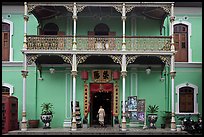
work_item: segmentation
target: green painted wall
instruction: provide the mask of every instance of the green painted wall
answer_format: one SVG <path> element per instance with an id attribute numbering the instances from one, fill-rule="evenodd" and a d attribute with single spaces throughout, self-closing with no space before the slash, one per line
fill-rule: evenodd
<path id="1" fill-rule="evenodd" d="M 34 66 L 32 67 L 28 67 L 29 73 L 28 73 L 26 90 L 26 114 L 27 120 L 32 119 L 40 118 L 41 109 L 40 105 L 45 102 L 51 102 L 54 106 L 54 117 L 51 126 L 54 127 L 63 127 L 63 122 L 66 117 L 71 118 L 70 105 L 69 105 L 72 98 L 71 94 L 72 90 L 72 77 L 70 73 L 71 68 L 67 69 L 63 67 L 56 68 L 56 73 L 52 74 L 49 73 L 49 67 L 43 67 L 42 76 L 43 80 L 38 80 L 39 75 Z M 138 93 L 138 98 L 146 100 L 146 107 L 150 104 L 155 104 L 159 105 L 159 116 L 162 115 L 162 111 L 167 110 L 171 110 L 171 81 L 169 73 L 166 75 L 166 79 L 162 82 L 160 79 L 160 68 L 153 68 L 151 74 L 147 75 L 145 72 L 145 68 L 129 68 L 128 66 L 127 70 L 125 99 L 127 100 L 128 96 L 136 95 L 136 88 Z M 198 86 L 198 107 L 200 113 L 202 113 L 202 68 L 194 68 L 176 67 L 175 87 L 180 84 L 188 82 Z M 3 63 L 2 70 L 2 82 L 8 83 L 14 87 L 14 96 L 18 96 L 18 103 L 19 107 L 18 116 L 20 122 L 22 119 L 22 91 L 23 85 L 22 83 L 23 79 L 21 74 L 22 66 L 16 66 L 6 67 Z M 95 26 L 99 23 L 103 23 L 107 24 L 112 32 L 116 31 L 117 36 L 122 36 L 122 21 L 120 17 L 112 19 L 110 18 L 104 18 L 100 21 L 92 18 L 87 18 L 79 17 L 77 21 L 77 35 L 87 35 L 87 31 L 93 31 Z M 202 62 L 202 24 L 202 15 L 196 16 L 190 15 L 188 20 L 192 25 L 191 47 L 192 51 L 192 62 Z M 2 14 L 2 17 L 11 21 L 14 23 L 14 33 L 12 40 L 14 51 L 14 61 L 22 61 L 22 54 L 20 50 L 22 49 L 23 45 L 24 25 L 23 14 L 12 13 L 10 18 L 7 18 L 8 14 Z M 151 20 L 148 18 L 136 18 L 136 35 L 140 36 L 151 35 L 159 36 L 160 34 L 159 27 L 160 29 L 160 22 L 155 20 Z M 72 34 L 72 23 L 73 21 L 71 17 L 65 18 L 57 18 L 44 21 L 42 26 L 47 23 L 54 22 L 59 26 L 60 30 L 66 32 L 67 35 Z M 83 82 L 80 77 L 80 73 L 83 68 L 79 68 L 77 77 L 76 90 L 76 100 L 80 101 L 81 115 L 82 117 L 84 113 L 83 110 L 84 105 L 83 102 Z M 38 23 L 33 15 L 29 15 L 28 28 L 27 26 L 28 35 L 36 35 Z M 126 35 L 132 35 L 131 19 L 127 17 L 126 24 Z M 169 36 L 169 18 L 168 16 L 164 23 L 165 29 L 162 30 L 164 36 Z M 101 67 L 89 68 L 89 79 L 87 83 L 92 82 L 91 77 L 91 73 L 92 69 L 106 69 L 110 67 L 106 66 L 102 66 Z M 119 94 L 120 104 L 122 100 L 122 78 L 119 81 Z M 162 122 L 161 117 L 159 117 L 156 126 L 159 127 Z M 67 89 L 68 106 L 66 109 L 66 90 Z M 112 70 L 116 69 L 120 70 L 120 68 L 111 68 Z M 42 127 L 44 123 L 40 122 L 40 126 Z M 175 101 L 177 101 L 177 95 L 175 95 Z M 66 116 L 66 110 L 67 108 L 68 116 Z M 137 86 L 133 84 L 137 82 Z M 121 118 L 121 113 L 118 117 Z"/>

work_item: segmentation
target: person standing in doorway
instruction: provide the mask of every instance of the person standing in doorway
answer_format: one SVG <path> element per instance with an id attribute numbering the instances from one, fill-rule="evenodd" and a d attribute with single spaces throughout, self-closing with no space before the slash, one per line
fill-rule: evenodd
<path id="1" fill-rule="evenodd" d="M 103 126 L 104 128 L 104 123 L 105 111 L 101 105 L 98 111 L 98 118 L 100 126 Z"/>

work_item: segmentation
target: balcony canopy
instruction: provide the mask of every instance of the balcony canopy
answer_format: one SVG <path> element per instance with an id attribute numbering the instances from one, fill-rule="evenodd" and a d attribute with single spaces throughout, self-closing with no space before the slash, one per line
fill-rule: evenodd
<path id="1" fill-rule="evenodd" d="M 161 20 L 163 21 L 170 12 L 172 2 L 125 2 L 126 7 L 127 11 L 127 16 L 143 16 L 154 19 Z M 73 15 L 70 9 L 72 10 L 73 8 L 73 3 L 67 2 L 28 2 L 28 9 L 29 13 L 32 13 L 38 20 L 42 20 L 52 18 L 56 16 L 71 16 Z M 83 7 L 81 12 L 78 12 L 77 16 L 94 17 L 110 17 L 121 16 L 121 12 L 117 12 L 122 9 L 122 2 L 90 2 L 82 3 L 84 2 L 80 2 L 76 3 L 78 7 Z"/>

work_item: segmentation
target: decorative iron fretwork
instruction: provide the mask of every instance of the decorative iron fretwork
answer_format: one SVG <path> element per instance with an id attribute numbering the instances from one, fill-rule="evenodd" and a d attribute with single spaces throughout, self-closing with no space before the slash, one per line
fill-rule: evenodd
<path id="1" fill-rule="evenodd" d="M 170 56 L 159 56 L 159 58 L 163 61 L 161 62 L 168 64 L 166 65 L 170 66 Z"/>
<path id="2" fill-rule="evenodd" d="M 171 5 L 166 5 L 168 6 L 164 6 L 160 7 L 167 13 L 170 14 L 171 12 Z"/>
<path id="3" fill-rule="evenodd" d="M 35 55 L 31 54 L 33 55 L 26 55 L 27 60 L 27 64 L 30 65 L 33 63 L 35 63 L 36 59 L 41 55 Z"/>
<path id="4" fill-rule="evenodd" d="M 68 50 L 72 49 L 72 40 L 73 38 L 69 36 L 31 36 L 27 35 L 26 37 L 27 43 L 27 49 L 30 50 Z"/>
<path id="5" fill-rule="evenodd" d="M 123 5 L 115 5 L 113 7 L 117 10 L 115 11 L 121 12 L 119 13 L 123 14 L 122 7 L 123 9 Z M 125 5 L 125 13 L 127 13 L 131 11 L 134 7 L 137 7 L 135 6 Z"/>
<path id="6" fill-rule="evenodd" d="M 64 5 L 64 6 L 68 11 L 73 13 L 73 10 L 74 4 L 66 4 L 68 5 Z M 82 5 L 80 5 L 76 4 L 77 11 L 76 9 L 76 11 L 77 13 L 82 11 L 86 6 Z"/>
<path id="7" fill-rule="evenodd" d="M 118 64 L 122 65 L 122 55 L 107 55 L 112 58 L 112 60 L 116 63 L 120 63 Z"/>
<path id="8" fill-rule="evenodd" d="M 68 55 L 67 54 L 63 55 L 57 55 L 61 57 L 63 57 L 61 58 L 65 61 L 64 62 L 72 64 L 72 55 Z"/>
<path id="9" fill-rule="evenodd" d="M 77 65 L 80 63 L 82 63 L 86 61 L 86 59 L 91 55 L 76 55 L 77 59 Z"/>
<path id="10" fill-rule="evenodd" d="M 28 4 L 27 8 L 28 6 L 28 13 L 31 14 L 31 13 L 36 7 L 40 5 L 39 3 L 39 5 L 33 4 Z"/>
<path id="11" fill-rule="evenodd" d="M 134 55 L 127 55 L 126 58 L 127 56 L 126 61 L 127 59 L 126 64 L 127 65 L 134 62 L 138 56 Z"/>

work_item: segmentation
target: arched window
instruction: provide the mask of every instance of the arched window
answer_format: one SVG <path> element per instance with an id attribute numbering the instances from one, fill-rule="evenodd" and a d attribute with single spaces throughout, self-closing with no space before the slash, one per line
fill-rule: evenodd
<path id="1" fill-rule="evenodd" d="M 3 23 L 2 21 L 2 61 L 9 61 L 10 53 L 10 24 L 6 23 Z"/>
<path id="2" fill-rule="evenodd" d="M 177 99 L 176 108 L 176 113 L 181 114 L 197 114 L 198 112 L 197 93 L 198 95 L 198 87 L 192 84 L 186 83 L 184 84 L 183 84 L 176 86 Z"/>
<path id="3" fill-rule="evenodd" d="M 184 24 L 180 24 L 182 23 L 174 25 L 174 39 L 175 49 L 177 52 L 175 56 L 175 61 L 178 62 L 188 62 L 188 26 Z"/>
<path id="4" fill-rule="evenodd" d="M 106 24 L 102 23 L 101 23 L 97 25 L 96 25 L 94 29 L 95 35 L 109 35 L 109 30 L 110 30 L 108 26 Z"/>
<path id="5" fill-rule="evenodd" d="M 3 83 L 2 86 L 2 95 L 10 95 L 11 96 L 12 95 L 14 90 L 13 86 L 7 83 Z"/>
<path id="6" fill-rule="evenodd" d="M 58 26 L 54 23 L 48 23 L 44 26 L 43 30 L 43 34 L 46 35 L 57 35 L 59 30 Z"/>

